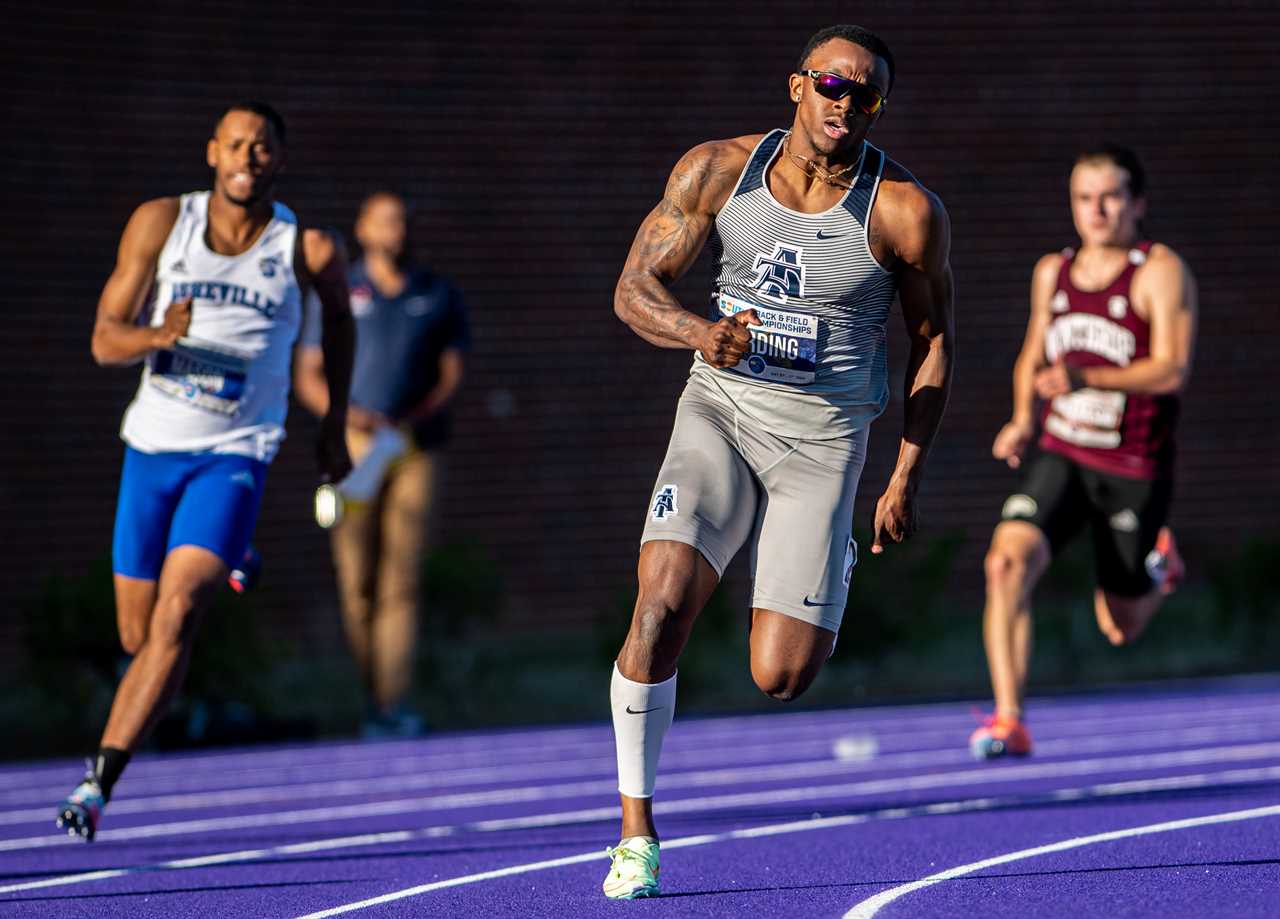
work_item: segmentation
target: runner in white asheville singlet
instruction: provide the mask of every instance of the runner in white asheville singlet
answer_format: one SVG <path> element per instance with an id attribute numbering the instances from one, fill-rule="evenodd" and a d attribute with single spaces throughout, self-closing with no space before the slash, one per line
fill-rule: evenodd
<path id="1" fill-rule="evenodd" d="M 99 365 L 126 366 L 145 360 L 141 383 L 121 425 L 124 451 L 112 551 L 116 613 L 122 649 L 132 657 L 119 686 L 90 771 L 58 808 L 56 824 L 70 834 L 92 840 L 115 783 L 136 747 L 146 740 L 182 683 L 201 618 L 229 571 L 243 559 L 256 522 L 268 467 L 284 436 L 292 348 L 299 331 L 303 287 L 312 286 L 324 307 L 324 347 L 331 400 L 317 446 L 322 474 L 336 481 L 351 469 L 343 434 L 351 367 L 352 333 L 342 250 L 328 233 L 300 229 L 291 210 L 272 201 L 271 188 L 284 158 L 284 121 L 265 103 L 245 101 L 223 112 L 205 149 L 214 173 L 213 191 L 149 200 L 135 209 L 122 236 L 115 265 L 99 300 L 91 348 Z M 149 298 L 152 312 L 149 322 L 138 321 Z"/>
<path id="2" fill-rule="evenodd" d="M 248 251 L 234 256 L 212 252 L 205 240 L 210 191 L 182 195 L 178 217 L 161 252 L 156 269 L 152 325 L 161 326 L 168 303 L 192 298 L 192 319 L 187 333 L 171 348 L 150 352 L 136 396 L 124 415 L 122 438 L 131 446 L 145 453 L 208 451 L 246 456 L 270 462 L 284 437 L 292 351 L 301 324 L 301 296 L 293 264 L 298 226 L 291 209 L 273 202 L 273 217 Z"/>

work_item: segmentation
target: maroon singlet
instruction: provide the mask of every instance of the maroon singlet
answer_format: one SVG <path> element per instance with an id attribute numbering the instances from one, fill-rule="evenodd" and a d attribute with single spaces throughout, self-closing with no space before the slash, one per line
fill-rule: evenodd
<path id="1" fill-rule="evenodd" d="M 1173 432 L 1178 411 L 1178 398 L 1171 394 L 1158 396 L 1082 388 L 1051 400 L 1042 407 L 1040 448 L 1058 453 L 1082 465 L 1110 474 L 1140 479 L 1152 479 L 1170 476 L 1174 451 Z M 1082 292 L 1069 279 L 1074 250 L 1064 250 L 1056 291 L 1050 303 L 1051 319 L 1045 338 L 1045 357 L 1052 364 L 1061 359 L 1068 367 L 1125 366 L 1150 354 L 1150 324 L 1133 311 L 1130 294 L 1133 275 L 1147 258 L 1153 243 L 1145 240 L 1131 249 L 1125 269 L 1104 289 Z"/>

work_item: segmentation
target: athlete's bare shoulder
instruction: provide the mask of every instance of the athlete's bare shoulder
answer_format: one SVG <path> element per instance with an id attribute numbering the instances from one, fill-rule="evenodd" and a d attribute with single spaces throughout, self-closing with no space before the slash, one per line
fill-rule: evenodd
<path id="1" fill-rule="evenodd" d="M 1065 259 L 1064 253 L 1060 250 L 1042 255 L 1037 261 L 1033 271 L 1033 284 L 1039 287 L 1050 285 L 1055 285 Z"/>
<path id="2" fill-rule="evenodd" d="M 664 198 L 687 214 L 697 213 L 714 214 L 718 212 L 731 193 L 752 151 L 764 135 L 760 134 L 704 142 L 689 150 L 677 163 L 671 174 Z"/>
<path id="3" fill-rule="evenodd" d="M 125 229 L 121 244 L 122 249 L 127 248 L 133 252 L 158 255 L 178 218 L 180 203 L 180 199 L 176 197 L 163 197 L 145 201 L 136 208 L 130 217 Z"/>
<path id="4" fill-rule="evenodd" d="M 928 189 L 902 165 L 886 156 L 869 230 L 873 251 L 882 263 L 899 262 L 918 267 L 923 260 L 940 249 L 944 258 L 949 251 L 950 228 L 949 217 L 940 198 Z"/>
<path id="5" fill-rule="evenodd" d="M 878 197 L 891 207 L 894 214 L 905 222 L 918 225 L 928 223 L 936 213 L 945 213 L 945 209 L 939 197 L 928 189 L 908 170 L 896 161 L 887 157 L 882 175 Z"/>
<path id="6" fill-rule="evenodd" d="M 1189 273 L 1189 266 L 1174 249 L 1162 243 L 1154 243 L 1148 253 L 1146 262 L 1141 265 L 1135 274 L 1159 275 L 1168 273 L 1175 274 Z"/>
<path id="7" fill-rule="evenodd" d="M 1189 267 L 1176 251 L 1164 244 L 1155 243 L 1148 253 L 1147 259 L 1134 273 L 1132 284 L 1132 294 L 1141 312 L 1147 312 L 1153 302 L 1168 302 L 1195 310 L 1197 304 L 1196 281 Z"/>

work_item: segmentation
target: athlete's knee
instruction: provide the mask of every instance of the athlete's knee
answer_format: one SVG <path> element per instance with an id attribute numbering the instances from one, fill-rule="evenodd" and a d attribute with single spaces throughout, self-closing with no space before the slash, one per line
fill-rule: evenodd
<path id="1" fill-rule="evenodd" d="M 191 640 L 206 602 L 207 592 L 180 588 L 165 592 L 157 602 L 146 639 L 146 643 L 157 642 L 170 646 L 183 644 Z"/>
<path id="2" fill-rule="evenodd" d="M 989 587 L 1024 587 L 1040 573 L 1042 566 L 1035 550 L 1011 546 L 995 540 L 984 558 L 984 573 Z"/>
<path id="3" fill-rule="evenodd" d="M 815 657 L 813 652 L 807 654 L 798 648 L 788 652 L 767 644 L 752 647 L 750 666 L 752 679 L 761 691 L 775 700 L 786 702 L 792 701 L 804 693 L 813 682 L 827 654 L 822 653 Z"/>
<path id="4" fill-rule="evenodd" d="M 814 675 L 809 668 L 781 663 L 762 663 L 753 661 L 751 669 L 753 681 L 762 692 L 775 700 L 785 702 L 793 701 L 805 692 L 813 682 Z"/>
<path id="5" fill-rule="evenodd" d="M 134 623 L 125 624 L 121 623 L 119 635 L 121 647 L 124 653 L 131 656 L 136 655 L 146 641 L 147 631 L 144 627 Z"/>

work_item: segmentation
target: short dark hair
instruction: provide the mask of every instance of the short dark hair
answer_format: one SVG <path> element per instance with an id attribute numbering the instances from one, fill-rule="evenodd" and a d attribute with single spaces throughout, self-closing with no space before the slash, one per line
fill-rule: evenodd
<path id="1" fill-rule="evenodd" d="M 269 123 L 277 138 L 282 145 L 286 142 L 286 131 L 284 119 L 275 108 L 266 102 L 255 100 L 243 100 L 227 107 L 218 118 L 214 126 L 214 135 L 225 117 L 232 112 L 247 112 L 260 116 Z"/>
<path id="2" fill-rule="evenodd" d="M 1130 194 L 1133 198 L 1140 198 L 1145 196 L 1147 184 L 1145 170 L 1138 156 L 1132 149 L 1113 143 L 1104 143 L 1082 150 L 1076 157 L 1074 165 L 1089 162 L 1106 161 L 1126 171 L 1129 177 L 1128 186 Z"/>
<path id="3" fill-rule="evenodd" d="M 359 209 L 360 214 L 377 199 L 386 198 L 395 200 L 408 212 L 411 206 L 407 197 L 404 193 L 389 187 L 378 187 L 369 192 L 362 197 Z"/>
<path id="4" fill-rule="evenodd" d="M 895 78 L 895 63 L 892 53 L 885 42 L 869 30 L 857 25 L 839 24 L 821 29 L 808 40 L 800 55 L 796 71 L 803 71 L 809 58 L 816 49 L 834 39 L 841 39 L 865 48 L 886 62 L 889 73 L 889 86 L 885 88 L 886 93 L 891 89 Z"/>

